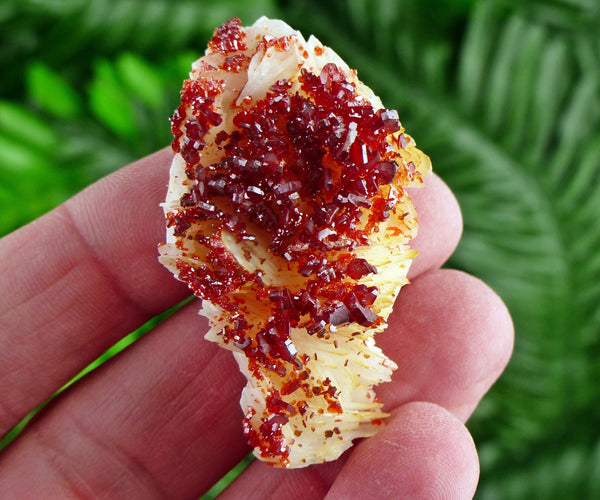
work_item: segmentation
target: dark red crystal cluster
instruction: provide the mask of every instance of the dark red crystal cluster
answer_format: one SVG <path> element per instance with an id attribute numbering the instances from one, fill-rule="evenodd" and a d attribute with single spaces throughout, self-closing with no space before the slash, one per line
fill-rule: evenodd
<path id="1" fill-rule="evenodd" d="M 196 295 L 220 306 L 228 317 L 228 324 L 222 331 L 223 341 L 244 352 L 256 377 L 270 371 L 286 382 L 267 397 L 270 416 L 257 428 L 250 425 L 254 409 L 246 415 L 244 430 L 250 442 L 268 456 L 286 457 L 287 450 L 280 431 L 292 415 L 306 411 L 306 399 L 322 396 L 329 412 L 341 412 L 336 388 L 328 381 L 311 380 L 307 354 L 298 353 L 290 334 L 292 328 L 302 328 L 310 335 L 328 338 L 338 325 L 354 324 L 367 328 L 383 322 L 373 308 L 379 289 L 358 282 L 378 269 L 352 251 L 357 247 L 369 244 L 369 236 L 389 217 L 401 189 L 397 181 L 399 160 L 397 148 L 406 145 L 396 111 L 377 108 L 357 92 L 356 86 L 336 64 L 328 63 L 316 75 L 302 68 L 294 92 L 290 81 L 281 80 L 272 85 L 264 98 L 251 102 L 250 98 L 224 111 L 233 114 L 233 127 L 225 131 L 218 99 L 225 89 L 224 81 L 199 74 L 184 83 L 180 107 L 172 114 L 173 150 L 184 158 L 190 189 L 180 198 L 180 210 L 168 214 L 168 223 L 177 238 L 191 240 L 205 248 L 206 258 L 195 264 L 181 258 L 177 264 L 180 279 L 186 282 Z M 267 286 L 261 271 L 249 272 L 225 247 L 221 238 L 225 231 L 234 235 L 238 242 L 256 243 L 258 232 L 268 243 L 268 252 L 299 276 L 290 286 Z M 245 35 L 238 20 L 230 20 L 215 32 L 208 49 L 224 57 L 220 70 L 237 72 L 248 66 Z M 244 315 L 244 293 L 250 293 L 253 301 L 268 311 L 260 325 L 249 324 Z M 262 45 L 287 51 L 291 40 L 263 37 Z M 202 154 L 210 140 L 219 152 L 218 161 L 207 162 Z M 331 428 L 330 437 L 340 432 Z"/>

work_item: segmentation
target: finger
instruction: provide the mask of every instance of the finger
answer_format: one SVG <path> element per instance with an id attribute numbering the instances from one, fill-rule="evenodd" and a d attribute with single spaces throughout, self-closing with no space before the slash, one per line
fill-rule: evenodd
<path id="1" fill-rule="evenodd" d="M 327 497 L 331 499 L 346 498 L 411 499 L 471 499 L 475 491 L 479 475 L 478 458 L 472 438 L 462 423 L 441 407 L 428 403 L 410 403 L 399 408 L 389 420 L 387 426 L 377 435 L 358 444 L 349 457 L 344 467 L 333 484 Z"/>
<path id="2" fill-rule="evenodd" d="M 7 498 L 95 498 L 105 496 L 111 498 L 188 498 L 206 491 L 249 452 L 241 431 L 242 413 L 239 406 L 239 397 L 244 379 L 231 355 L 215 345 L 201 339 L 207 324 L 197 313 L 198 302 L 193 302 L 157 327 L 138 342 L 66 392 L 21 436 L 0 455 L 0 489 Z M 36 477 L 35 485 L 30 479 Z"/>
<path id="3" fill-rule="evenodd" d="M 299 469 L 284 470 L 275 468 L 255 460 L 218 496 L 219 500 L 236 500 L 242 498 L 246 500 L 280 499 L 293 500 L 303 500 L 324 499 L 344 464 L 347 453 L 341 458 L 335 461 Z M 378 498 L 370 495 L 363 498 Z M 356 498 L 354 497 L 340 497 L 344 498 Z"/>
<path id="4" fill-rule="evenodd" d="M 57 209 L 0 241 L 0 436 L 110 346 L 150 318 L 182 299 L 188 293 L 157 261 L 157 244 L 164 236 L 164 223 L 159 203 L 165 194 L 171 152 L 164 150 L 103 179 Z"/>
<path id="5" fill-rule="evenodd" d="M 418 217 L 418 233 L 416 238 L 411 242 L 411 246 L 420 252 L 413 262 L 408 276 L 411 279 L 428 270 L 437 268 L 444 264 L 454 251 L 460 239 L 462 232 L 462 217 L 459 205 L 454 195 L 447 185 L 436 174 L 426 178 L 424 188 L 414 189 L 409 189 L 409 194 L 416 208 Z"/>
<path id="6" fill-rule="evenodd" d="M 415 401 L 430 401 L 444 407 L 462 421 L 466 420 L 476 405 L 505 367 L 512 351 L 513 329 L 509 314 L 499 297 L 482 282 L 471 276 L 453 270 L 436 270 L 417 277 L 412 284 L 401 291 L 390 320 L 389 328 L 377 337 L 377 345 L 399 365 L 391 382 L 377 387 L 377 393 L 389 411 Z M 260 484 L 271 498 L 294 498 L 295 485 L 315 493 L 314 498 L 322 498 L 316 492 L 326 493 L 341 465 L 338 461 L 337 465 L 328 463 L 325 475 L 319 467 L 299 470 L 289 477 L 259 463 L 251 464 L 223 498 L 235 498 L 245 491 L 256 491 Z M 377 493 L 364 496 L 356 495 L 348 498 L 379 498 Z M 416 498 L 399 496 L 395 498 Z"/>
<path id="7" fill-rule="evenodd" d="M 471 499 L 478 481 L 479 469 L 477 454 L 471 437 L 464 425 L 451 414 L 439 406 L 428 403 L 417 402 L 407 404 L 395 410 L 380 433 L 359 443 L 339 461 L 292 471 L 277 470 L 259 462 L 253 462 L 218 498 L 225 500 L 243 498 L 249 500 L 268 498 L 284 498 L 288 500 L 339 499 Z"/>
<path id="8" fill-rule="evenodd" d="M 483 396 L 505 368 L 512 352 L 513 342 L 513 327 L 510 315 L 502 301 L 489 287 L 479 280 L 462 272 L 451 270 L 436 270 L 422 275 L 415 279 L 411 285 L 402 289 L 389 320 L 389 328 L 376 338 L 378 344 L 386 354 L 398 364 L 391 383 L 379 385 L 377 393 L 390 409 L 411 401 L 430 401 L 444 407 L 465 421 Z"/>

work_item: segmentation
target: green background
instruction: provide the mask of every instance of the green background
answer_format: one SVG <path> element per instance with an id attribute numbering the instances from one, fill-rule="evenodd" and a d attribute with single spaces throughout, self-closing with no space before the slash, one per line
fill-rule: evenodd
<path id="1" fill-rule="evenodd" d="M 432 159 L 435 171 L 454 189 L 464 211 L 465 235 L 450 264 L 484 279 L 502 296 L 513 314 L 516 331 L 515 352 L 507 371 L 468 423 L 478 445 L 482 469 L 478 499 L 600 498 L 600 197 L 600 3 L 596 0 L 461 0 L 219 1 L 117 0 L 4 0 L 0 6 L 0 235 L 6 234 L 45 212 L 100 177 L 137 158 L 170 143 L 168 117 L 177 105 L 180 87 L 192 61 L 201 54 L 214 27 L 236 14 L 248 25 L 261 15 L 281 18 L 307 34 L 312 33 L 339 52 L 390 108 L 398 109 L 405 127 Z"/>

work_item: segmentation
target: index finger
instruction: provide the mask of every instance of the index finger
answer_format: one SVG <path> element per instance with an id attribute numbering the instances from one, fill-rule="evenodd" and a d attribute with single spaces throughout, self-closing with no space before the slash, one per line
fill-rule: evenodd
<path id="1" fill-rule="evenodd" d="M 130 165 L 96 183 L 56 209 L 32 223 L 0 240 L 0 436 L 113 344 L 152 317 L 183 299 L 189 293 L 157 261 L 157 246 L 164 234 L 160 202 L 164 197 L 172 153 L 166 149 Z"/>

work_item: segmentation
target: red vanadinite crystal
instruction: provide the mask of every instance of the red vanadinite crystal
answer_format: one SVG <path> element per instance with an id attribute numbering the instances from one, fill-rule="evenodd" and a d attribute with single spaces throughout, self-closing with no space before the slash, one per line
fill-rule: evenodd
<path id="1" fill-rule="evenodd" d="M 189 238 L 206 248 L 205 263 L 194 266 L 188 260 L 178 262 L 179 275 L 199 297 L 214 302 L 231 313 L 232 322 L 222 333 L 223 339 L 245 352 L 253 371 L 269 370 L 287 378 L 280 391 L 266 402 L 272 415 L 255 430 L 250 424 L 253 413 L 244 420 L 244 431 L 252 446 L 259 446 L 265 456 L 279 456 L 284 461 L 288 451 L 281 430 L 290 415 L 307 411 L 304 400 L 292 406 L 280 398 L 300 390 L 308 397 L 323 397 L 329 412 L 342 412 L 334 386 L 309 384 L 304 357 L 297 354 L 289 329 L 302 326 L 310 335 L 325 336 L 327 323 L 334 326 L 353 322 L 366 327 L 382 322 L 372 307 L 379 290 L 356 282 L 377 269 L 351 252 L 356 246 L 367 244 L 370 232 L 391 213 L 395 200 L 391 185 L 397 174 L 397 154 L 386 138 L 402 129 L 396 111 L 376 109 L 357 93 L 356 87 L 335 64 L 327 64 L 318 76 L 303 69 L 300 78 L 301 92 L 290 93 L 290 82 L 279 80 L 260 101 L 245 100 L 239 107 L 232 106 L 234 131 L 220 131 L 213 140 L 223 154 L 218 163 L 206 164 L 201 160 L 208 132 L 223 122 L 214 105 L 224 89 L 223 81 L 199 76 L 184 83 L 180 107 L 172 114 L 173 148 L 186 161 L 186 173 L 193 186 L 180 200 L 182 210 L 167 217 L 176 236 Z M 292 291 L 286 288 L 265 289 L 259 273 L 246 272 L 220 242 L 223 229 L 235 234 L 239 241 L 252 238 L 253 224 L 270 237 L 270 252 L 286 259 L 305 280 L 305 287 Z M 224 56 L 222 70 L 236 72 L 247 69 L 246 43 L 239 19 L 232 19 L 216 30 L 208 50 Z M 249 325 L 238 311 L 240 304 L 235 294 L 253 287 L 256 298 L 270 310 L 270 316 L 262 325 Z M 263 37 L 260 45 L 287 51 L 293 38 Z M 211 233 L 206 234 L 199 224 L 209 224 Z M 368 222 L 360 221 L 364 211 L 368 210 Z M 406 140 L 400 135 L 399 145 L 404 148 Z M 324 51 L 316 47 L 315 52 L 319 56 Z M 226 213 L 217 207 L 228 206 Z"/>
<path id="2" fill-rule="evenodd" d="M 212 39 L 208 43 L 209 50 L 214 53 L 220 53 L 226 55 L 234 52 L 246 50 L 245 35 L 241 26 L 241 20 L 238 18 L 233 18 L 225 23 L 214 31 Z"/>
<path id="3" fill-rule="evenodd" d="M 243 70 L 246 70 L 250 61 L 248 57 L 242 54 L 237 54 L 230 56 L 226 57 L 224 62 L 221 67 L 223 70 L 235 73 L 238 73 Z"/>
<path id="4" fill-rule="evenodd" d="M 275 37 L 271 35 L 264 35 L 259 48 L 267 49 L 273 47 L 277 50 L 282 52 L 288 50 L 291 44 L 296 41 L 296 36 L 292 35 L 280 37 Z"/>

